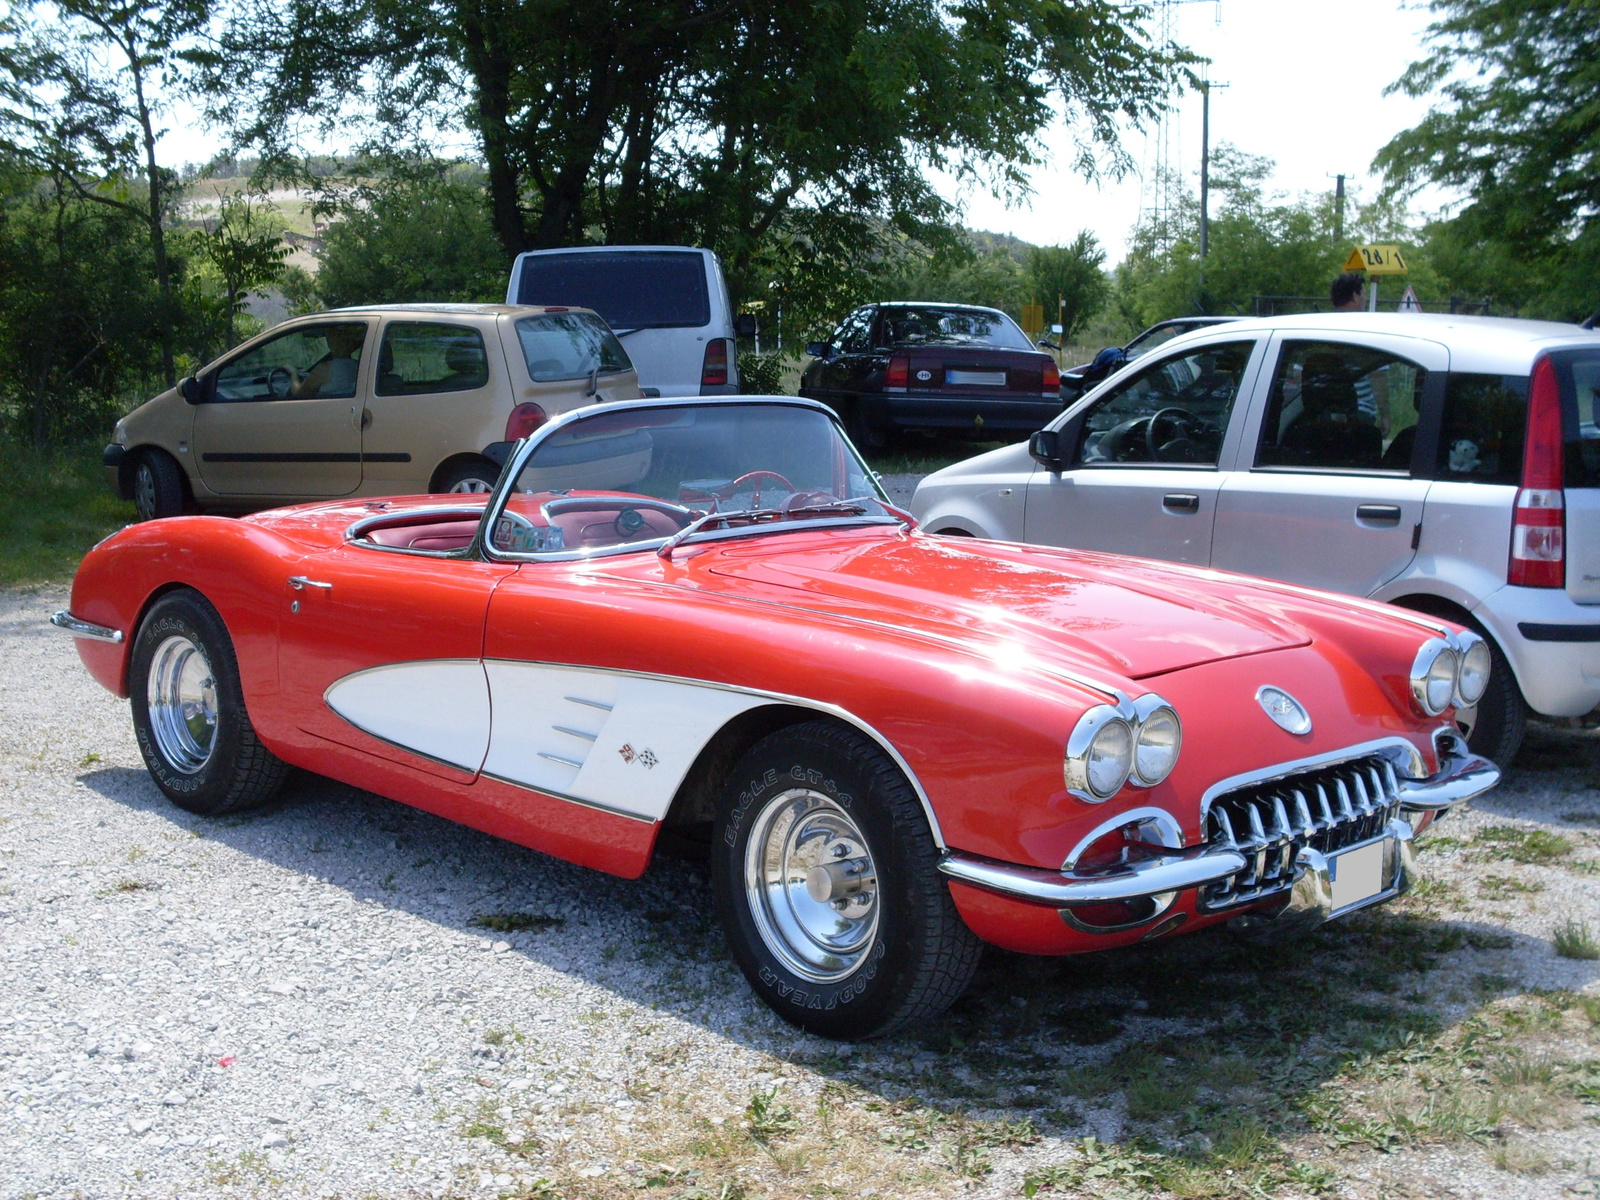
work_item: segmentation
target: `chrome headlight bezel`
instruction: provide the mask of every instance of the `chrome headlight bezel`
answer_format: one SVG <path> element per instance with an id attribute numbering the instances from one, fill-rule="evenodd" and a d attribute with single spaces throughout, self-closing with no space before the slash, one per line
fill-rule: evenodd
<path id="1" fill-rule="evenodd" d="M 1174 707 L 1157 694 L 1149 693 L 1132 702 L 1119 692 L 1116 705 L 1102 704 L 1091 707 L 1079 718 L 1066 744 L 1063 771 L 1068 792 L 1087 803 L 1098 804 L 1109 800 L 1130 783 L 1139 788 L 1154 787 L 1169 776 L 1176 765 L 1182 744 L 1182 723 Z M 1142 777 L 1137 770 L 1140 745 L 1146 721 L 1155 720 L 1158 727 L 1169 714 L 1176 734 L 1170 760 L 1160 773 L 1150 772 L 1151 778 Z M 1094 787 L 1090 756 L 1102 738 L 1126 737 L 1126 752 L 1121 755 L 1115 788 Z"/>
<path id="2" fill-rule="evenodd" d="M 1434 637 L 1425 641 L 1419 649 L 1412 665 L 1409 680 L 1413 700 L 1424 716 L 1431 717 L 1438 716 L 1451 706 L 1455 698 L 1460 657 L 1453 645 L 1444 638 Z M 1442 686 L 1443 698 L 1434 704 L 1436 693 Z"/>
<path id="3" fill-rule="evenodd" d="M 1172 705 L 1155 693 L 1149 693 L 1134 701 L 1136 719 L 1133 762 L 1131 776 L 1142 788 L 1156 787 L 1167 778 L 1175 767 L 1182 748 L 1183 733 L 1181 720 Z M 1146 745 L 1147 733 L 1159 728 L 1169 720 L 1173 735 L 1170 757 L 1163 768 L 1151 771 L 1141 770 L 1140 752 Z"/>
<path id="4" fill-rule="evenodd" d="M 1486 693 L 1492 670 L 1492 653 L 1485 639 L 1473 632 L 1464 632 L 1451 639 L 1455 642 L 1458 658 L 1454 703 L 1457 708 L 1469 708 L 1479 703 Z M 1468 659 L 1477 656 L 1482 662 L 1482 682 L 1475 695 L 1469 693 L 1466 680 L 1469 672 Z"/>

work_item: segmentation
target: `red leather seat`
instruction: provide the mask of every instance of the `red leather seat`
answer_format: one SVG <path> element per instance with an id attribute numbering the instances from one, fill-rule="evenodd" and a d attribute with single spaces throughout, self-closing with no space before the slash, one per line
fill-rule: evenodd
<path id="1" fill-rule="evenodd" d="M 424 550 L 453 550 L 465 547 L 476 533 L 479 522 L 474 520 L 452 520 L 416 525 L 398 525 L 371 530 L 365 536 L 367 540 L 382 546 Z"/>

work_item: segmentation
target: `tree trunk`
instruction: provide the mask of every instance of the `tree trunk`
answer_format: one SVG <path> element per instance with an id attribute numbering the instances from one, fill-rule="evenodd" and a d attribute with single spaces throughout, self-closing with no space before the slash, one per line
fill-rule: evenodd
<path id="1" fill-rule="evenodd" d="M 145 168 L 148 191 L 148 219 L 150 240 L 160 299 L 159 323 L 160 327 L 162 369 L 167 388 L 176 384 L 174 349 L 174 318 L 175 312 L 163 225 L 164 203 L 160 170 L 155 157 L 155 139 L 152 116 L 145 96 L 142 64 L 133 41 L 133 34 L 128 32 L 122 48 L 127 55 L 134 87 L 145 158 Z"/>
<path id="2" fill-rule="evenodd" d="M 512 66 L 494 35 L 499 23 L 495 14 L 463 8 L 461 14 L 464 56 L 474 84 L 474 112 L 487 168 L 492 226 L 509 260 L 530 248 L 521 201 L 522 176 L 513 158 L 514 137 L 509 122 Z"/>

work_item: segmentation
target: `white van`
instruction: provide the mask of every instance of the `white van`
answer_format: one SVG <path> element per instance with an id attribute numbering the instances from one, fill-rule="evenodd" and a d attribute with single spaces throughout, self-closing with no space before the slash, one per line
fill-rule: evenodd
<path id="1" fill-rule="evenodd" d="M 589 308 L 599 313 L 622 341 L 636 369 L 642 394 L 668 396 L 734 394 L 738 392 L 736 325 L 719 259 L 711 250 L 679 246 L 599 246 L 527 252 L 518 256 L 513 266 L 507 293 L 507 303 L 557 305 Z"/>

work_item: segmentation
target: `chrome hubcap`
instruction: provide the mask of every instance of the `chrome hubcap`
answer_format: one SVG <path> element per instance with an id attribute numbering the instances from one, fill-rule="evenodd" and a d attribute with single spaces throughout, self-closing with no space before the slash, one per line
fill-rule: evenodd
<path id="1" fill-rule="evenodd" d="M 864 836 L 850 816 L 829 797 L 809 789 L 796 788 L 771 798 L 756 818 L 745 855 L 745 884 L 752 915 L 765 945 L 793 973 L 815 982 L 832 983 L 848 977 L 863 963 L 877 933 L 879 906 L 877 871 Z"/>
<path id="2" fill-rule="evenodd" d="M 468 478 L 458 482 L 449 489 L 449 494 L 486 494 L 492 492 L 494 486 L 490 482 L 477 478 Z"/>
<path id="3" fill-rule="evenodd" d="M 218 711 L 212 671 L 202 651 L 189 638 L 175 634 L 162 642 L 152 659 L 147 688 L 148 711 L 153 735 L 164 760 L 181 774 L 195 774 L 206 764 L 214 748 Z"/>

